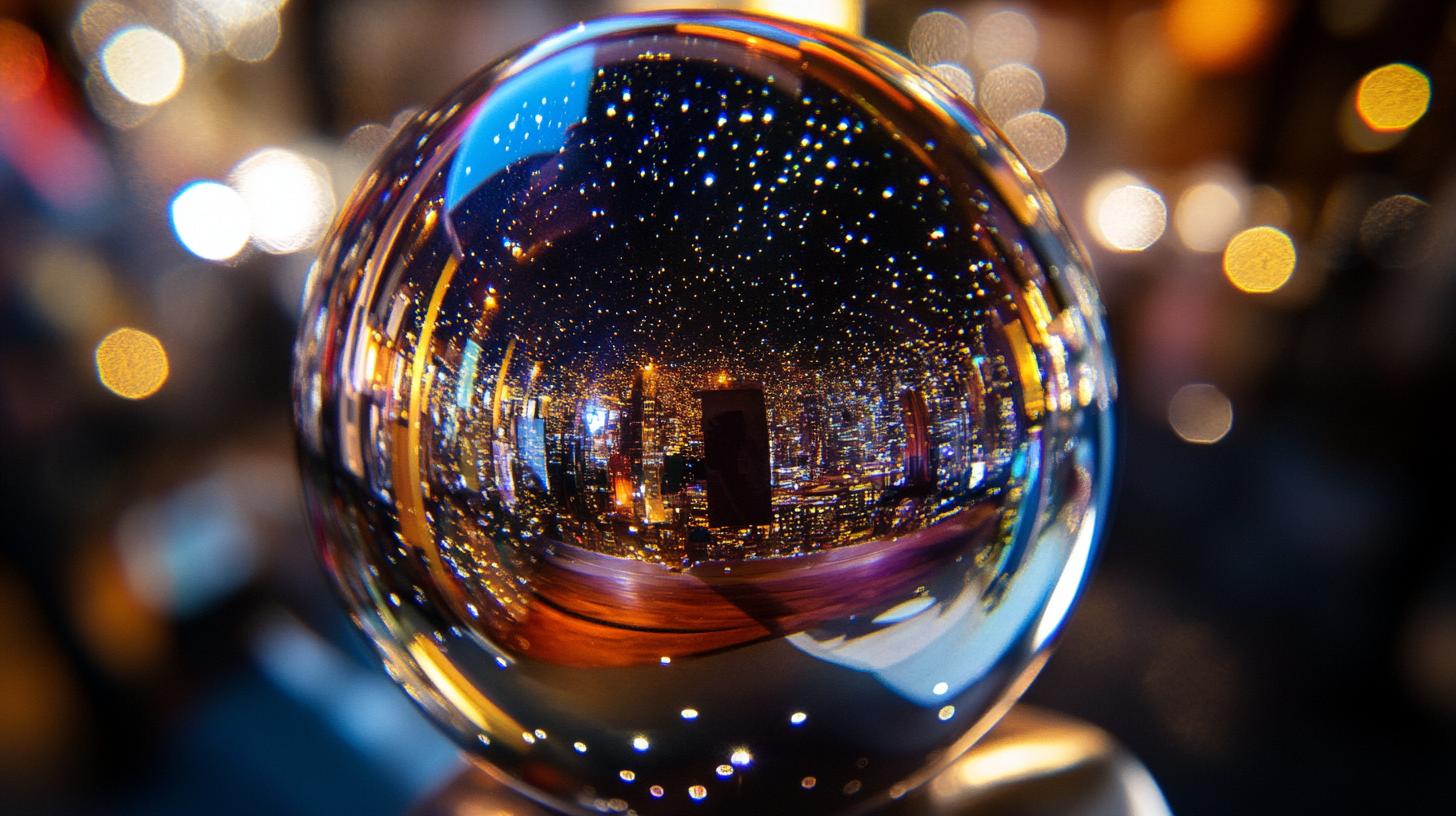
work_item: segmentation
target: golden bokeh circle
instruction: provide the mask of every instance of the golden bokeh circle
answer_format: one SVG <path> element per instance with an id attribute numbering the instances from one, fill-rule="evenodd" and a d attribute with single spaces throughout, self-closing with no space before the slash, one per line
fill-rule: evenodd
<path id="1" fill-rule="evenodd" d="M 1244 230 L 1235 235 L 1226 246 L 1223 257 L 1223 269 L 1228 280 L 1241 291 L 1259 294 L 1273 292 L 1287 283 L 1294 271 L 1298 256 L 1292 241 L 1282 230 L 1268 226 L 1260 226 Z"/>
<path id="2" fill-rule="evenodd" d="M 156 393 L 167 380 L 169 373 L 168 359 L 162 343 L 154 336 L 138 329 L 124 327 L 114 331 L 101 340 L 94 351 L 98 378 L 106 388 L 121 397 L 134 400 L 146 398 Z"/>
<path id="3" fill-rule="evenodd" d="M 1425 115 L 1430 103 L 1431 87 L 1429 78 L 1421 71 L 1407 64 L 1396 63 L 1383 66 L 1368 73 L 1359 81 L 1355 104 L 1357 113 L 1370 128 L 1379 132 L 1401 131 L 1409 128 Z"/>

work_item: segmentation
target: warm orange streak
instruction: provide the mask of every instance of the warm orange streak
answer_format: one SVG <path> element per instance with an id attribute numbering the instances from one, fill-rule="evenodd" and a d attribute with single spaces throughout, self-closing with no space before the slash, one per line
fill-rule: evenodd
<path id="1" fill-rule="evenodd" d="M 426 310 L 412 362 L 405 448 L 406 462 L 403 475 L 396 472 L 396 490 L 403 486 L 399 514 L 402 533 L 407 541 L 426 552 L 432 576 L 436 584 L 446 591 L 458 592 L 444 568 L 436 543 L 427 526 L 424 505 L 424 483 L 420 460 L 420 439 L 424 402 L 423 387 L 424 377 L 432 354 L 433 338 L 443 301 L 459 263 L 453 255 L 445 264 L 437 281 Z"/>

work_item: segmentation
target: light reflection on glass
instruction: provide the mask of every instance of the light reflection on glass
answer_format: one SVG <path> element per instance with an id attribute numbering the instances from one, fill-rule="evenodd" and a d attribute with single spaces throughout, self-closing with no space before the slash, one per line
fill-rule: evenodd
<path id="1" fill-rule="evenodd" d="M 794 809 L 826 814 L 918 783 L 1035 663 L 1086 574 L 1070 533 L 1092 524 L 1106 488 L 1112 371 L 1084 264 L 1042 208 L 1028 210 L 1029 177 L 944 88 L 907 63 L 795 25 L 713 13 L 600 22 L 552 38 L 471 81 L 399 134 L 325 246 L 299 340 L 296 388 L 306 475 L 327 565 L 382 657 L 421 704 L 469 750 L 563 803 L 617 803 L 640 812 L 766 812 L 793 795 Z"/>

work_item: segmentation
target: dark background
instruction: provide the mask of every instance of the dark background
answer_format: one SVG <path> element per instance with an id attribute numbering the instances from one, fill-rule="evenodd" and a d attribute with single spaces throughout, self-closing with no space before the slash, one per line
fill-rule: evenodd
<path id="1" fill-rule="evenodd" d="M 1068 147 L 1044 178 L 1097 264 L 1121 369 L 1121 476 L 1099 569 L 1055 657 L 1026 699 L 1104 726 L 1147 763 L 1177 814 L 1446 811 L 1456 806 L 1456 544 L 1451 529 L 1451 382 L 1456 369 L 1456 11 L 1444 5 L 1372 0 L 985 3 L 947 6 L 966 26 L 921 16 L 927 4 L 870 0 L 859 15 L 867 35 L 928 61 L 961 61 L 985 95 L 996 62 L 1026 61 L 1046 82 L 1042 109 L 1064 122 Z M 289 348 L 313 237 L 355 177 L 404 111 L 429 102 L 505 49 L 584 16 L 649 6 L 643 2 L 234 0 L 210 16 L 193 0 L 0 1 L 0 812 L 398 813 L 460 768 L 453 751 L 374 667 L 321 581 L 304 530 L 288 425 Z M 191 254 L 174 231 L 169 203 L 188 182 L 208 178 L 246 187 L 244 158 L 270 146 L 291 151 L 282 189 L 317 206 L 295 212 L 300 249 L 275 253 L 251 246 L 218 263 Z M 122 98 L 100 54 L 119 30 L 142 23 L 173 37 L 187 61 L 181 88 L 156 106 Z M 1264 224 L 1283 230 L 1299 252 L 1293 278 L 1270 294 L 1240 292 L 1223 274 L 1220 249 L 1234 230 Z M 1375 133 L 1351 107 L 1364 74 L 1399 61 L 1430 78 L 1430 110 L 1406 132 Z M 166 347 L 170 375 L 148 399 L 121 399 L 98 380 L 96 345 L 122 325 L 149 331 Z M 1104 178 L 1129 173 L 1163 200 L 1168 227 L 1143 251 L 1114 251 L 1099 221 Z M 1218 221 L 1183 196 L 1208 181 L 1236 202 L 1223 235 L 1184 234 Z"/>

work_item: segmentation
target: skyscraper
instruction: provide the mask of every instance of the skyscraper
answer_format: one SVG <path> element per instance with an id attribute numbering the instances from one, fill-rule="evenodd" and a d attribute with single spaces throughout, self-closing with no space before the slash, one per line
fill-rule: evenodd
<path id="1" fill-rule="evenodd" d="M 711 526 L 743 526 L 769 524 L 773 522 L 768 421 L 763 389 L 755 386 L 698 391 L 702 406 L 702 428 L 705 451 L 709 522 Z"/>
<path id="2" fill-rule="evenodd" d="M 924 396 L 918 389 L 908 388 L 901 392 L 900 399 L 905 436 L 904 479 L 906 487 L 921 488 L 933 487 L 935 483 L 933 448 L 930 437 L 929 414 Z"/>

